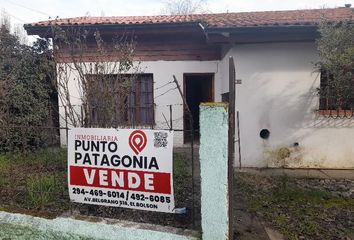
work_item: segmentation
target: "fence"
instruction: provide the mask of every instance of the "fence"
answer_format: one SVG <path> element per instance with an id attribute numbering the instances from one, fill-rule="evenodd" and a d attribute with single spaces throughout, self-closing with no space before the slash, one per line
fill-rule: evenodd
<path id="1" fill-rule="evenodd" d="M 0 207 L 6 209 L 30 212 L 36 215 L 42 215 L 53 217 L 66 213 L 105 217 L 174 226 L 178 227 L 200 229 L 200 174 L 196 170 L 200 166 L 194 139 L 199 134 L 194 129 L 191 118 L 184 118 L 186 103 L 176 78 L 173 80 L 154 89 L 154 97 L 151 92 L 142 91 L 139 98 L 128 99 L 126 107 L 118 112 L 110 104 L 98 105 L 101 101 L 95 101 L 95 105 L 73 105 L 59 106 L 59 110 L 54 110 L 61 127 L 56 123 L 47 124 L 51 126 L 0 126 Z M 68 129 L 73 126 L 88 127 L 117 127 L 121 126 L 125 128 L 137 128 L 137 126 L 151 129 L 174 130 L 181 145 L 188 138 L 180 139 L 184 135 L 189 136 L 187 147 L 174 148 L 174 182 L 175 204 L 181 214 L 171 214 L 83 204 L 70 202 L 68 193 L 67 172 L 67 156 L 66 149 L 59 147 L 66 145 Z M 165 94 L 178 91 L 184 103 L 164 104 Z M 76 104 L 82 104 L 81 100 L 71 96 Z"/>
<path id="2" fill-rule="evenodd" d="M 183 228 L 200 229 L 200 178 L 198 173 L 193 173 L 198 165 L 197 157 L 193 156 L 197 151 L 196 147 L 174 148 L 174 187 L 176 208 L 187 209 L 186 213 L 178 214 L 171 214 L 92 205 L 70 202 L 68 194 L 67 171 L 67 153 L 65 148 L 60 148 L 60 130 L 65 132 L 68 128 L 50 127 L 6 126 L 0 126 L 1 140 L 16 135 L 16 150 L 10 151 L 3 147 L 0 156 L 0 208 L 11 211 L 21 212 L 46 217 L 55 217 L 64 214 L 78 214 L 90 216 L 114 218 L 124 220 L 157 224 L 166 225 Z M 171 129 L 178 132 L 191 133 L 180 129 Z M 35 136 L 36 142 L 31 141 L 31 135 Z"/>

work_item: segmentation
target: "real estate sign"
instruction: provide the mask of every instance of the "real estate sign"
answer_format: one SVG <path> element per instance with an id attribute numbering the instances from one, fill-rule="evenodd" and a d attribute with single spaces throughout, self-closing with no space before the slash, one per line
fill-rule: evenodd
<path id="1" fill-rule="evenodd" d="M 172 153 L 173 145 L 173 132 L 171 131 L 132 129 L 110 129 L 88 128 L 74 128 L 69 130 L 68 139 L 68 177 L 69 193 L 71 201 L 81 203 L 138 209 L 143 210 L 166 212 L 174 212 L 173 175 Z"/>

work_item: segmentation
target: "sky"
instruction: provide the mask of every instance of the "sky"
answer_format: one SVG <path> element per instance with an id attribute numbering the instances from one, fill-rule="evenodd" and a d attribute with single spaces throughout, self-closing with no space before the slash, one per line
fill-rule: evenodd
<path id="1" fill-rule="evenodd" d="M 88 15 L 93 16 L 116 16 L 157 15 L 162 13 L 166 0 L 0 0 L 0 9 L 6 11 L 10 18 L 13 25 L 21 26 L 25 23 L 35 22 L 52 18 L 61 17 L 59 18 L 82 16 Z M 256 11 L 279 10 L 306 9 L 310 8 L 335 7 L 341 7 L 348 2 L 354 6 L 354 0 L 203 0 L 206 1 L 208 11 L 213 12 L 235 12 Z"/>

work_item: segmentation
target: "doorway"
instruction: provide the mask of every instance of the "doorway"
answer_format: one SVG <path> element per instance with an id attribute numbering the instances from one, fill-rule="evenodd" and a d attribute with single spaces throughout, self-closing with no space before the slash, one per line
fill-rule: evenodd
<path id="1" fill-rule="evenodd" d="M 195 133 L 195 140 L 199 141 L 199 107 L 200 103 L 205 102 L 214 102 L 214 73 L 190 73 L 188 74 L 184 74 L 184 94 L 186 98 L 187 104 L 192 113 L 193 121 L 193 125 Z M 191 128 L 190 123 L 190 119 L 189 115 L 185 109 L 184 116 L 184 129 L 187 130 L 184 135 L 184 142 L 190 142 L 191 138 L 190 133 Z"/>

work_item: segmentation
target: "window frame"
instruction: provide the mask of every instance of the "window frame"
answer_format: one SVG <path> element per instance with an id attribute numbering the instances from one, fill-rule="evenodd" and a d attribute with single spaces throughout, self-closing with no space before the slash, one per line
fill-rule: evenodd
<path id="1" fill-rule="evenodd" d="M 150 126 L 155 125 L 155 114 L 154 91 L 154 79 L 152 73 L 141 73 L 137 74 L 106 74 L 107 76 L 122 75 L 131 76 L 135 75 L 137 76 L 132 85 L 131 90 L 127 97 L 125 101 L 126 107 L 124 115 L 124 121 L 117 124 L 117 126 L 121 125 L 134 126 Z M 151 83 L 146 84 L 144 93 L 147 94 L 147 101 L 151 100 L 151 103 L 147 103 L 152 106 L 142 106 L 141 100 L 142 92 L 142 81 L 151 81 Z M 97 116 L 98 112 L 94 112 L 95 106 L 90 103 L 95 101 L 95 99 L 91 99 L 93 100 L 88 100 L 89 108 L 90 109 L 88 113 L 90 115 L 90 119 L 95 118 L 93 115 Z M 146 121 L 142 122 L 141 108 L 146 108 L 147 114 Z M 95 120 L 91 125 L 99 126 L 102 122 L 99 120 Z M 92 76 L 96 75 L 96 77 L 101 74 L 88 74 L 85 76 Z M 133 100 L 133 103 L 128 102 Z M 118 123 L 121 120 L 117 119 Z M 101 80 L 104 81 L 104 79 Z"/>
<path id="2" fill-rule="evenodd" d="M 136 102 L 139 102 L 141 105 L 141 100 L 142 90 L 141 90 L 142 80 L 143 79 L 139 77 L 147 76 L 151 76 L 151 92 L 147 91 L 143 93 L 150 94 L 151 94 L 151 98 L 152 102 L 150 104 L 152 105 L 149 107 L 139 106 L 136 111 L 138 111 L 133 114 L 135 119 L 134 123 L 129 122 L 129 118 L 130 112 L 127 113 L 128 117 L 128 124 L 130 124 L 136 126 L 150 126 L 155 125 L 155 113 L 154 92 L 154 85 L 153 74 L 149 73 L 143 73 L 141 74 L 135 74 L 139 76 L 137 79 L 139 79 L 139 84 L 138 84 L 140 91 L 136 91 L 137 87 L 137 85 L 134 86 L 134 91 L 133 91 L 135 99 L 134 98 L 135 105 L 133 108 L 129 106 L 129 102 L 128 105 L 127 110 L 132 109 L 134 110 L 137 106 L 136 107 Z M 146 123 L 141 123 L 141 110 L 142 108 L 146 108 L 151 109 L 151 114 L 152 114 L 150 122 Z M 136 117 L 139 116 L 139 118 Z M 130 74 L 125 74 L 128 75 Z"/>
<path id="3" fill-rule="evenodd" d="M 339 107 L 337 101 L 339 101 L 333 98 L 335 98 L 335 94 L 331 94 L 330 91 L 334 91 L 330 86 L 329 82 L 334 80 L 333 79 L 333 75 L 332 75 L 327 71 L 325 69 L 321 69 L 320 72 L 320 77 L 319 96 L 319 100 L 318 113 L 322 116 L 335 116 L 342 117 L 340 116 L 349 117 L 353 117 L 354 115 L 354 88 L 352 94 L 351 101 L 349 100 L 345 100 L 348 101 L 344 104 L 348 104 L 351 105 L 351 109 L 347 108 L 341 109 L 343 108 Z M 323 95 L 322 90 L 326 91 L 328 93 L 325 95 Z M 330 99 L 331 95 L 333 99 Z M 329 102 L 332 101 L 334 102 Z"/>

